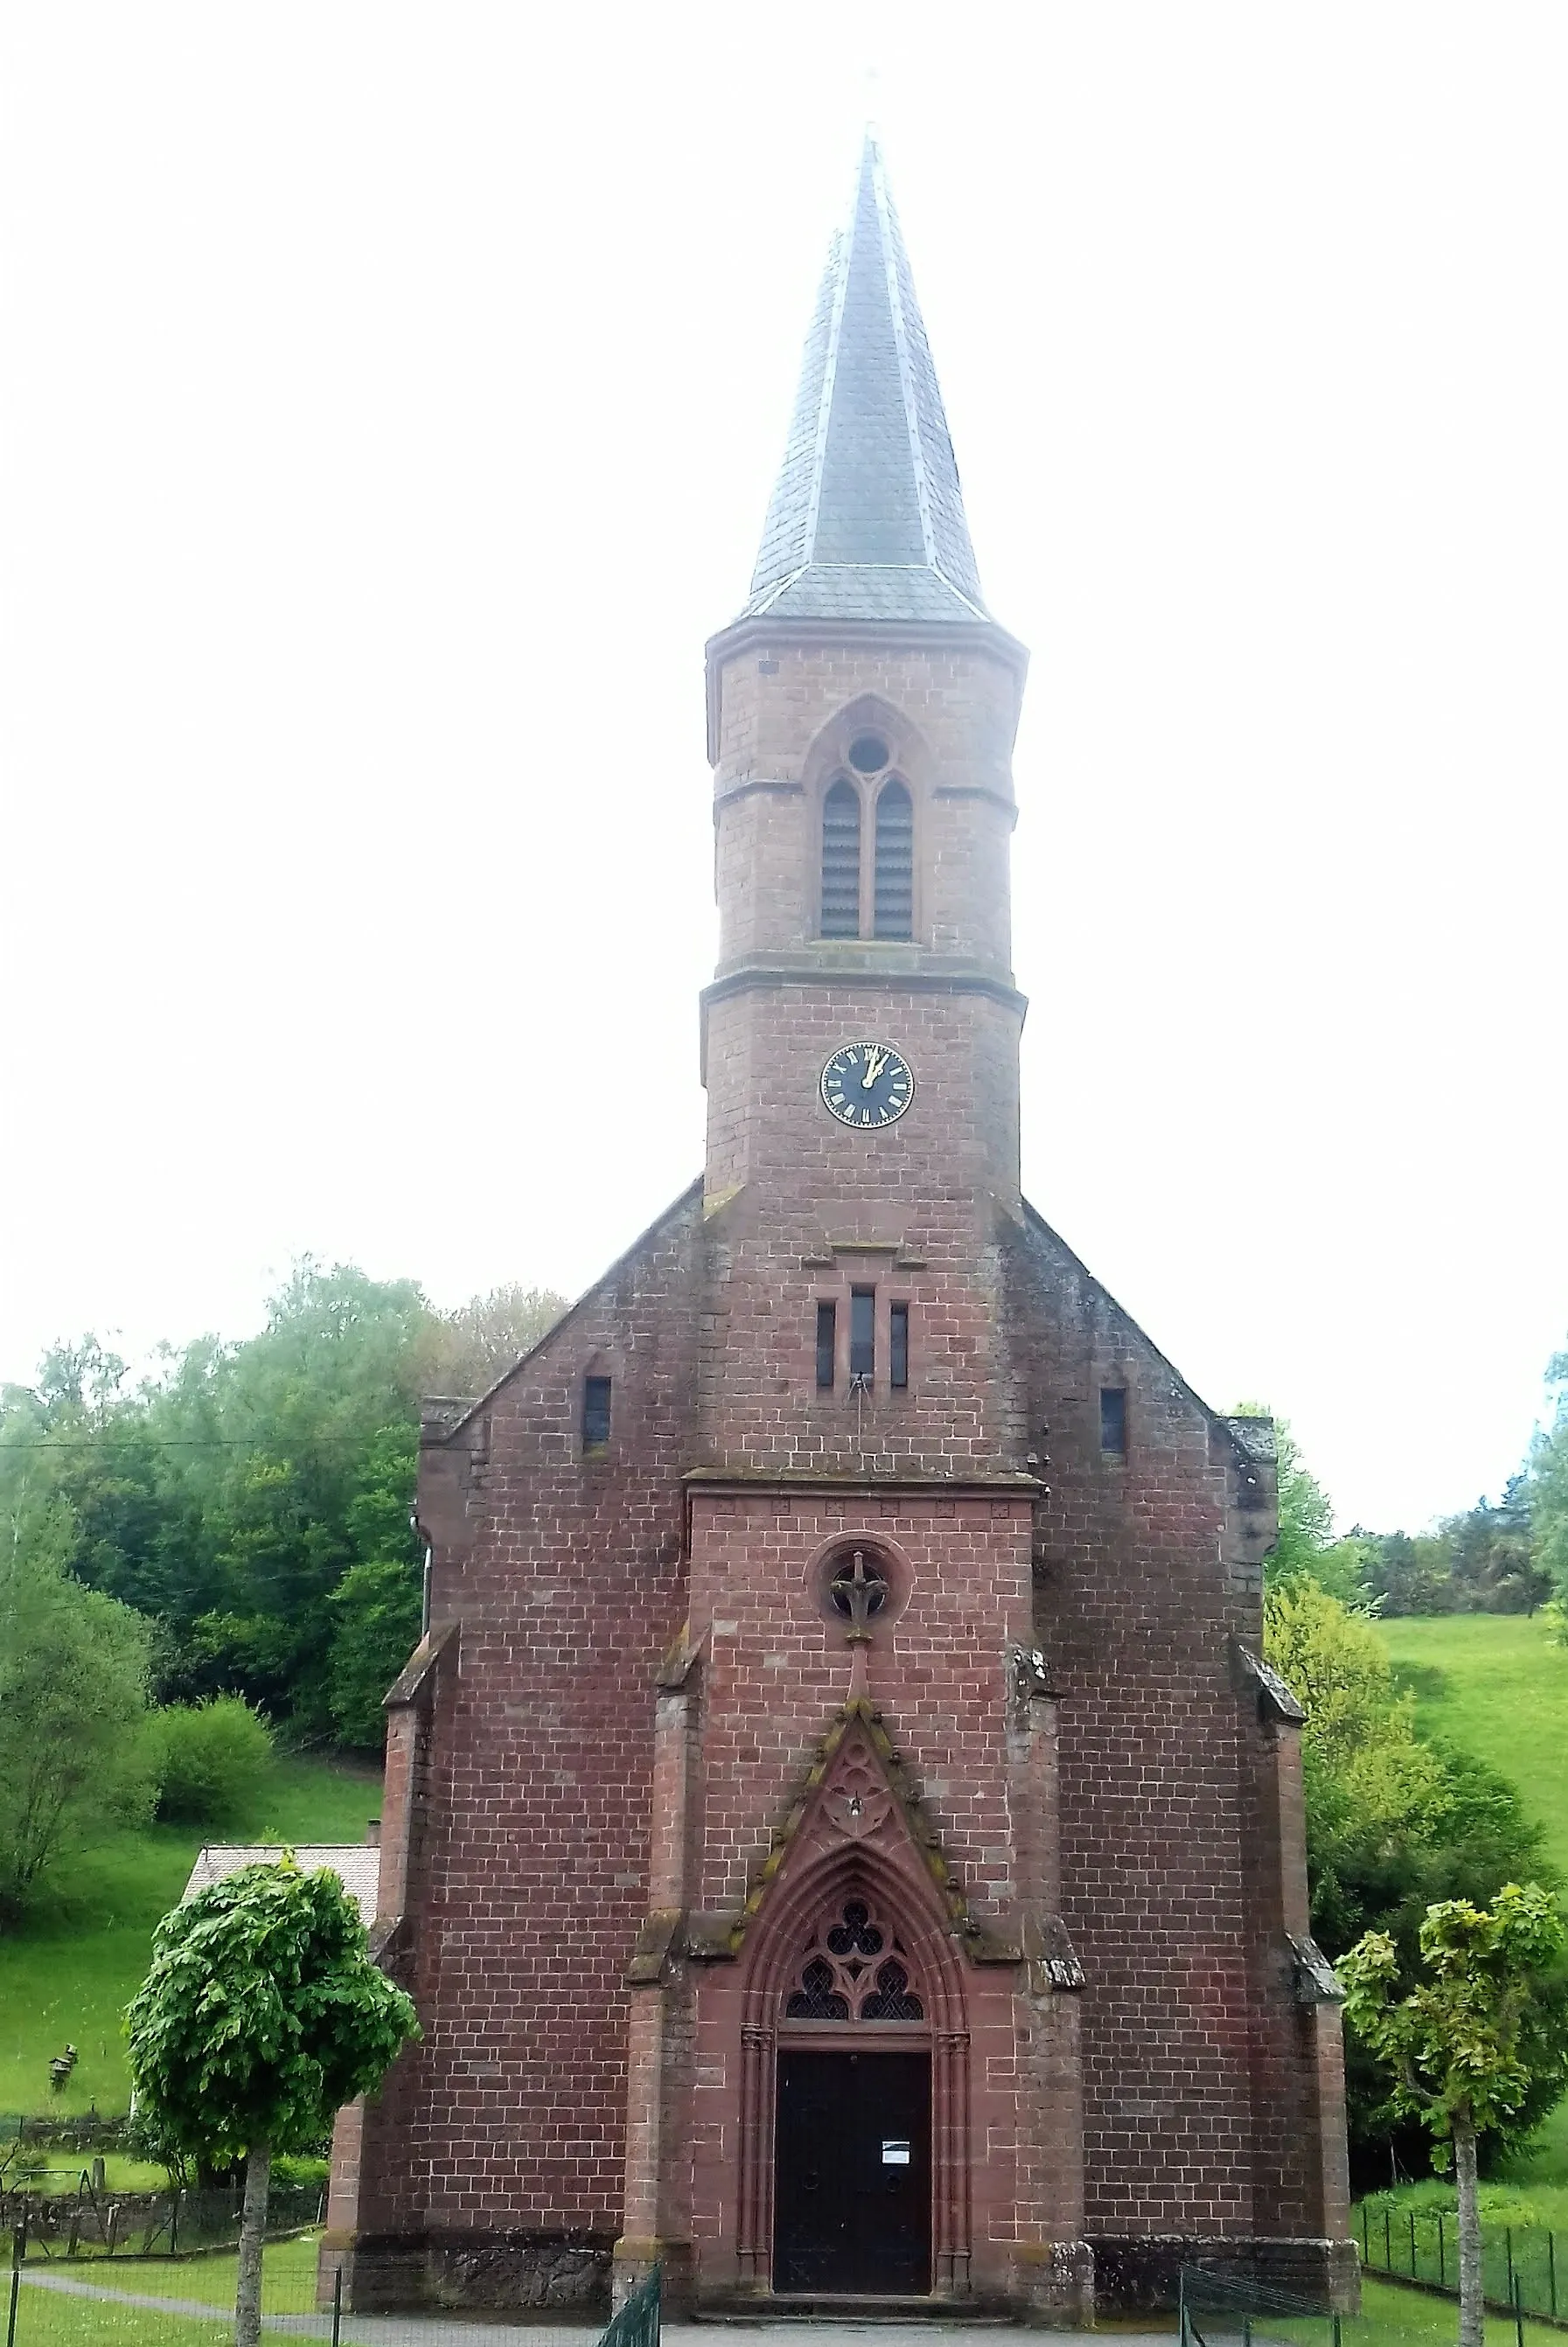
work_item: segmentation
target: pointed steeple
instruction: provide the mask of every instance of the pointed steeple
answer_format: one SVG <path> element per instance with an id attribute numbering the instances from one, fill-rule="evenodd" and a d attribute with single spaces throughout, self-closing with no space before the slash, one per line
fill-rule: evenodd
<path id="1" fill-rule="evenodd" d="M 986 622 L 951 440 L 907 254 L 876 139 L 866 133 L 850 222 L 834 241 L 807 340 L 794 413 L 743 617 Z"/>

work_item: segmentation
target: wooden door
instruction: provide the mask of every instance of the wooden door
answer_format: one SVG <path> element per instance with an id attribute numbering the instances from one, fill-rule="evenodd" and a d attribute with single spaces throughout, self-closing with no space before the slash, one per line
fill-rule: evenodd
<path id="1" fill-rule="evenodd" d="M 775 2147 L 774 2290 L 777 2292 L 845 2295 L 922 2295 L 930 2290 L 930 2058 L 928 2051 L 781 2051 L 778 2056 Z"/>

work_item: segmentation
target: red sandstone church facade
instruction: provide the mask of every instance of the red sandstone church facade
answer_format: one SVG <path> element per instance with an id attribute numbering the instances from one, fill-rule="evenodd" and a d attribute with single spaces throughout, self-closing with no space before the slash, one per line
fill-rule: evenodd
<path id="1" fill-rule="evenodd" d="M 746 610 L 708 646 L 722 957 L 701 1008 L 709 1138 L 704 1174 L 489 1394 L 428 1410 L 417 1506 L 432 1550 L 430 1628 L 391 1696 L 377 1948 L 416 1998 L 424 2032 L 375 2102 L 342 2116 L 325 2254 L 356 2304 L 602 2301 L 658 2261 L 676 2303 L 845 2308 L 930 2298 L 1050 2321 L 1158 2298 L 1183 2257 L 1237 2262 L 1322 2288 L 1350 2288 L 1337 1987 L 1308 1937 L 1296 1706 L 1260 1660 L 1260 1566 L 1276 1530 L 1269 1428 L 1210 1410 L 1021 1196 L 1008 865 L 1023 652 L 983 606 L 936 376 L 879 159 L 870 144 L 811 329 L 794 422 Z"/>

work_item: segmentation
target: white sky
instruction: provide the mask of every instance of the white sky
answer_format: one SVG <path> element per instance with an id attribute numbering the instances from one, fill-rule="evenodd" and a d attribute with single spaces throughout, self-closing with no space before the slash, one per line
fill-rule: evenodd
<path id="1" fill-rule="evenodd" d="M 1211 1399 L 1264 1396 L 1289 1416 L 1346 1521 L 1413 1524 L 1499 1488 L 1528 1440 L 1546 1356 L 1568 1336 L 1563 1081 L 1568 12 L 1551 5 L 1122 5 L 578 7 L 13 0 L 4 26 L 4 541 L 0 1376 L 27 1377 L 47 1340 L 90 1326 L 137 1353 L 160 1337 L 247 1333 L 294 1252 L 418 1276 L 440 1302 L 509 1278 L 586 1285 L 700 1166 L 694 996 L 714 956 L 701 646 L 743 600 L 826 239 L 846 200 L 871 62 L 888 159 L 948 406 L 989 602 L 1035 657 L 1018 759 L 1017 968 L 1033 1003 L 1024 1040 L 1026 1185 L 1038 1205 Z"/>

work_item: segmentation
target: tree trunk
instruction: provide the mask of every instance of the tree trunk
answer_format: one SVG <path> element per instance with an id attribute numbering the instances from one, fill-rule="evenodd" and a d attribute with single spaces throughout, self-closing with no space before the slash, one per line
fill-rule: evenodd
<path id="1" fill-rule="evenodd" d="M 272 2153 L 269 2144 L 251 2145 L 247 2158 L 239 2252 L 235 2347 L 259 2347 L 261 2333 L 262 2253 L 264 2242 Z"/>
<path id="2" fill-rule="evenodd" d="M 1468 2117 L 1456 2116 L 1452 2126 L 1458 2198 L 1460 2315 L 1459 2347 L 1483 2347 L 1484 2314 L 1481 2227 L 1479 2214 L 1476 2134 Z"/>

